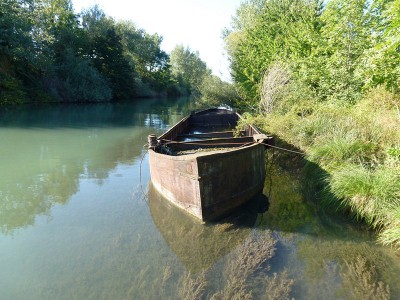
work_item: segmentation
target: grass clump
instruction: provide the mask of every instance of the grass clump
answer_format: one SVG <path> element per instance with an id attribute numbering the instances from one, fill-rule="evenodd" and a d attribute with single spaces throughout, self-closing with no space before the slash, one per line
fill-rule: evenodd
<path id="1" fill-rule="evenodd" d="M 379 239 L 383 244 L 390 245 L 394 245 L 395 249 L 400 249 L 400 238 L 399 240 L 400 232 L 400 207 L 398 207 L 394 210 L 393 210 L 387 214 L 387 218 L 384 222 L 383 228 L 380 234 Z"/>
<path id="2" fill-rule="evenodd" d="M 400 232 L 399 228 L 400 216 L 396 212 L 400 205 L 400 97 L 381 88 L 376 88 L 368 93 L 355 104 L 332 98 L 326 101 L 314 102 L 307 115 L 298 113 L 297 106 L 293 105 L 285 110 L 277 109 L 256 117 L 246 117 L 246 121 L 254 123 L 271 133 L 276 135 L 287 143 L 303 150 L 308 160 L 319 167 L 325 175 L 323 179 L 326 190 L 332 195 L 331 200 L 339 207 L 351 212 L 360 219 L 364 220 L 370 226 L 378 230 L 380 241 L 385 244 L 391 244 L 400 250 Z M 305 99 L 309 98 L 306 94 Z"/>

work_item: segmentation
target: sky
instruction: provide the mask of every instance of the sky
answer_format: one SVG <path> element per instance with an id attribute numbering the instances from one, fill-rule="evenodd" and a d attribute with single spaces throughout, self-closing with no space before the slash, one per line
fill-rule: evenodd
<path id="1" fill-rule="evenodd" d="M 242 0 L 72 0 L 75 11 L 79 12 L 83 9 L 91 7 L 96 4 L 108 15 L 118 20 L 131 20 L 140 28 L 151 34 L 158 33 L 163 37 L 162 49 L 169 53 L 176 45 L 181 44 L 185 46 L 189 46 L 192 51 L 198 51 L 201 59 L 206 62 L 208 67 L 212 69 L 213 74 L 220 76 L 223 80 L 230 80 L 229 71 L 229 65 L 224 48 L 224 43 L 221 37 L 222 31 L 225 27 L 229 27 L 232 18 L 240 4 Z"/>

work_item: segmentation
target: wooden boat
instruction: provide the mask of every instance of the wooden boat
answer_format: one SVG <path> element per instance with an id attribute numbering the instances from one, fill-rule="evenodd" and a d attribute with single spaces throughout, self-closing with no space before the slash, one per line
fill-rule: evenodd
<path id="1" fill-rule="evenodd" d="M 214 108 L 191 113 L 158 138 L 154 135 L 149 135 L 149 159 L 151 180 L 154 186 L 164 197 L 177 206 L 203 221 L 214 220 L 224 216 L 262 191 L 265 177 L 265 144 L 271 144 L 273 138 L 260 133 L 258 129 L 253 126 L 249 125 L 235 137 L 234 130 L 241 116 L 230 109 L 222 108 Z"/>

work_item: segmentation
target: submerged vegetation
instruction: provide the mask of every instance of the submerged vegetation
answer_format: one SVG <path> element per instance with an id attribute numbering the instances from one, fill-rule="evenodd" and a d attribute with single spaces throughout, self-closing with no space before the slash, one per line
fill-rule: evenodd
<path id="1" fill-rule="evenodd" d="M 223 32 L 230 58 L 234 83 L 242 99 L 236 104 L 244 111 L 248 111 L 247 120 L 278 136 L 281 140 L 303 151 L 308 161 L 306 167 L 309 180 L 319 192 L 317 196 L 323 203 L 337 207 L 363 221 L 378 231 L 380 241 L 400 249 L 400 54 L 400 37 L 398 29 L 400 22 L 400 0 L 381 1 L 343 0 L 318 1 L 249 0 L 242 3 L 233 19 L 231 28 Z"/>
<path id="2" fill-rule="evenodd" d="M 224 258 L 223 270 L 223 274 L 222 278 L 214 278 L 215 274 L 213 268 L 207 268 L 196 273 L 193 273 L 189 271 L 183 272 L 172 288 L 172 292 L 178 294 L 179 298 L 187 300 L 204 299 L 222 300 L 229 299 L 289 299 L 294 281 L 288 278 L 287 272 L 285 270 L 279 273 L 267 274 L 271 267 L 269 262 L 275 253 L 275 246 L 276 242 L 272 237 L 270 231 L 255 231 L 242 243 L 238 245 L 234 251 Z M 164 286 L 155 286 L 156 290 L 163 292 L 160 297 L 172 299 L 176 297 L 168 295 L 169 291 L 165 289 Z M 170 266 L 165 268 L 170 270 Z M 161 284 L 161 280 L 158 280 L 159 284 Z"/>

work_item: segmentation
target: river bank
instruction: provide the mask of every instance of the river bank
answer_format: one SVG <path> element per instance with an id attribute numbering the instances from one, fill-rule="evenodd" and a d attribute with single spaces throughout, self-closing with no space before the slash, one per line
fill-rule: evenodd
<path id="1" fill-rule="evenodd" d="M 376 89 L 369 93 L 356 104 L 331 102 L 315 103 L 303 107 L 295 106 L 284 112 L 278 110 L 274 113 L 256 117 L 248 115 L 247 120 L 257 124 L 267 131 L 276 135 L 290 147 L 294 147 L 303 151 L 307 160 L 304 170 L 307 179 L 317 191 L 317 197 L 322 205 L 331 206 L 347 215 L 363 222 L 378 232 L 378 239 L 381 243 L 394 246 L 396 250 L 400 248 L 400 183 L 399 179 L 400 169 L 400 118 L 399 111 L 400 99 L 393 94 L 387 92 L 383 89 Z"/>

